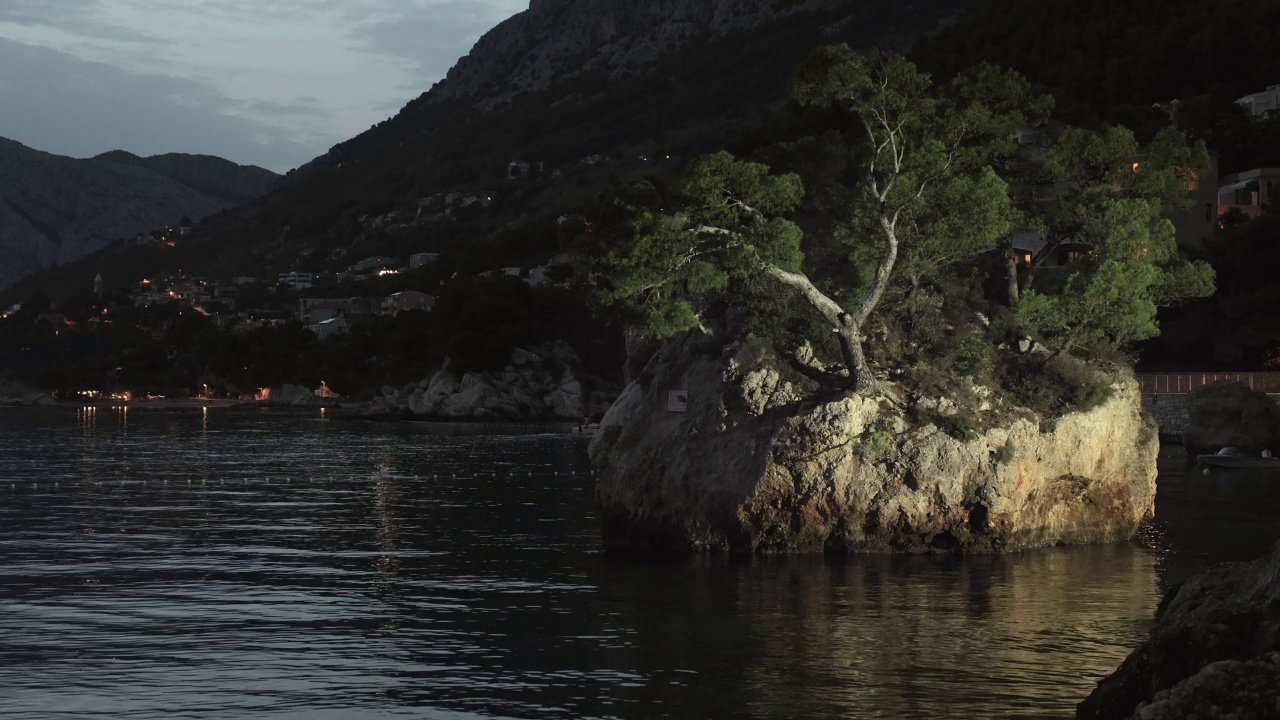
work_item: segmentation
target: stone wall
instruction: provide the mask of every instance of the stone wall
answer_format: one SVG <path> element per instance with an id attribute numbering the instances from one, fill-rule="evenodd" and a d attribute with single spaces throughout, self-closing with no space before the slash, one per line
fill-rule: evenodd
<path id="1" fill-rule="evenodd" d="M 1189 420 L 1189 415 L 1187 409 L 1187 401 L 1188 395 L 1164 394 L 1157 395 L 1149 394 L 1143 394 L 1141 401 L 1143 411 L 1152 415 L 1156 421 L 1162 435 L 1172 435 L 1181 436 L 1187 427 Z M 1280 407 L 1280 394 L 1273 394 L 1268 397 Z"/>

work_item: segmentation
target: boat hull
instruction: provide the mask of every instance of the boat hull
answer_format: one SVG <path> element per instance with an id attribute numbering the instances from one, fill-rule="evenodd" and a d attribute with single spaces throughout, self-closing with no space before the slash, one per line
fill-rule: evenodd
<path id="1" fill-rule="evenodd" d="M 1256 469 L 1280 471 L 1280 459 L 1244 456 L 1199 455 L 1198 460 L 1201 464 L 1211 467 L 1238 469 Z"/>

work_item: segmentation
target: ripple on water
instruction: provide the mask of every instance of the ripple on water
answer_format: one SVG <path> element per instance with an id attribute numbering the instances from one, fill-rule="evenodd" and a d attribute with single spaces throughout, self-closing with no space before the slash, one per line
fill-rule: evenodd
<path id="1" fill-rule="evenodd" d="M 1213 523 L 1179 521 L 1179 508 L 1205 506 L 1226 518 L 1231 502 L 1257 497 L 1235 486 L 1214 492 L 1173 473 L 1170 501 L 1149 533 L 1154 551 L 1130 545 L 1036 551 L 1003 558 L 897 558 L 635 561 L 601 555 L 584 444 L 562 434 L 515 435 L 426 426 L 324 421 L 297 413 L 136 411 L 126 413 L 0 410 L 0 628 L 0 716 L 7 718 L 299 718 L 1070 717 L 1076 703 L 1142 638 L 1171 568 L 1196 553 L 1197 533 Z M 1275 525 L 1254 515 L 1259 540 Z"/>

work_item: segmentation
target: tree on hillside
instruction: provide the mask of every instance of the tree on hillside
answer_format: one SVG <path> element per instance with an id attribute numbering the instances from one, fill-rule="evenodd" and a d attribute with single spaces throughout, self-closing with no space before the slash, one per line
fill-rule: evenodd
<path id="1" fill-rule="evenodd" d="M 1011 75 L 989 70 L 964 78 L 949 88 L 937 88 L 907 60 L 893 53 L 862 57 L 843 45 L 819 49 L 797 72 L 792 94 L 799 104 L 826 110 L 847 143 L 847 166 L 840 175 L 845 187 L 828 228 L 805 243 L 815 257 L 853 257 L 847 269 L 805 266 L 804 233 L 790 216 L 805 197 L 800 177 L 792 172 L 774 176 L 764 164 L 740 160 L 724 151 L 695 162 L 675 193 L 683 210 L 673 214 L 638 209 L 604 262 L 612 285 L 605 291 L 605 303 L 629 312 L 658 338 L 697 325 L 696 298 L 725 289 L 732 280 L 766 275 L 803 298 L 833 329 L 856 391 L 869 395 L 880 387 L 865 355 L 865 327 L 901 269 L 915 282 L 956 260 L 978 254 L 1008 232 L 1012 219 L 1006 186 L 988 163 L 1021 121 L 1028 88 Z"/>
<path id="2" fill-rule="evenodd" d="M 1025 324 L 1058 352 L 1089 349 L 1103 343 L 1123 345 L 1157 336 L 1156 309 L 1213 293 L 1213 271 L 1205 262 L 1187 262 L 1178 252 L 1173 226 L 1164 214 L 1188 207 L 1187 190 L 1211 165 L 1203 143 L 1188 145 L 1184 135 L 1172 127 L 1160 132 L 1143 152 L 1130 130 L 1114 126 L 1099 134 L 1073 128 L 1066 130 L 1049 150 L 1044 165 L 1059 195 L 1027 219 L 1044 234 L 1045 245 L 1019 280 L 1010 275 L 1011 300 Z M 1085 249 L 1080 258 L 1056 272 L 1055 283 L 1035 285 L 1044 265 L 1065 243 L 1074 243 Z"/>

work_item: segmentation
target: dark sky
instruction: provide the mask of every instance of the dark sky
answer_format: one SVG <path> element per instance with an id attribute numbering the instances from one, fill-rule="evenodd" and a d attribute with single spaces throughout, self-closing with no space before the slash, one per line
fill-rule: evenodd
<path id="1" fill-rule="evenodd" d="M 144 156 L 167 152 L 207 153 L 284 172 L 388 117 L 440 79 L 488 28 L 527 7 L 528 0 L 0 0 L 0 135 L 55 154 L 85 157 L 118 148 Z"/>

